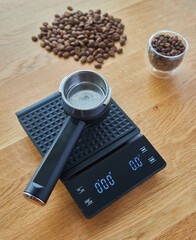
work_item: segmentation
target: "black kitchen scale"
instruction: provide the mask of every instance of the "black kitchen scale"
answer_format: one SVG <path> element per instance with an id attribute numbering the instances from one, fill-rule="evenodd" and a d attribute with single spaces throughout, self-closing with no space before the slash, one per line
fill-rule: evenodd
<path id="1" fill-rule="evenodd" d="M 67 189 L 85 216 L 89 219 L 141 183 L 165 167 L 166 163 L 146 138 L 141 134 L 139 129 L 112 99 L 110 112 L 103 121 L 93 125 L 87 125 L 76 145 L 62 174 L 60 179 Z M 43 157 L 50 147 L 67 116 L 61 103 L 61 94 L 57 92 L 38 102 L 16 113 L 21 124 L 36 147 Z"/>

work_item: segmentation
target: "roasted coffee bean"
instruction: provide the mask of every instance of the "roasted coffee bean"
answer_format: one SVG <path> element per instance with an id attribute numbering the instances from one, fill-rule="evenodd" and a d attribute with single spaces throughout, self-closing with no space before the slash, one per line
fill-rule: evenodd
<path id="1" fill-rule="evenodd" d="M 43 32 L 47 32 L 49 30 L 47 28 L 43 26 L 44 27 L 40 27 L 40 30 Z"/>
<path id="2" fill-rule="evenodd" d="M 99 63 L 96 63 L 95 62 L 94 67 L 99 69 L 103 66 Z"/>
<path id="3" fill-rule="evenodd" d="M 105 49 L 106 54 L 107 52 L 108 54 L 109 49 L 107 46 Z"/>
<path id="4" fill-rule="evenodd" d="M 112 36 L 114 41 L 119 41 L 120 39 L 120 35 L 118 33 L 114 33 Z"/>
<path id="5" fill-rule="evenodd" d="M 103 56 L 101 55 L 103 54 L 99 53 L 97 55 L 96 54 L 94 58 L 97 59 Z"/>
<path id="6" fill-rule="evenodd" d="M 58 43 L 56 47 L 57 47 L 58 50 L 64 50 L 64 48 L 65 48 L 63 44 L 59 43 Z"/>
<path id="7" fill-rule="evenodd" d="M 58 39 L 58 43 L 64 44 L 62 43 L 64 43 L 64 39 Z"/>
<path id="8" fill-rule="evenodd" d="M 59 57 L 62 57 L 63 55 L 63 51 L 59 51 L 58 54 Z"/>
<path id="9" fill-rule="evenodd" d="M 108 59 L 109 57 L 110 56 L 106 53 L 104 53 L 103 56 L 104 59 Z"/>
<path id="10" fill-rule="evenodd" d="M 58 43 L 57 41 L 52 41 L 52 44 L 56 46 Z"/>
<path id="11" fill-rule="evenodd" d="M 55 53 L 53 54 L 58 54 L 59 50 L 57 48 L 53 48 L 52 51 Z"/>
<path id="12" fill-rule="evenodd" d="M 73 50 L 71 51 L 70 52 L 70 56 L 74 56 L 75 55 L 75 51 Z"/>
<path id="13" fill-rule="evenodd" d="M 87 62 L 98 61 L 96 65 L 99 69 L 100 64 L 107 58 L 115 56 L 115 52 L 122 53 L 121 47 L 117 50 L 115 43 L 117 41 L 124 42 L 122 45 L 124 45 L 127 38 L 126 35 L 123 35 L 124 30 L 124 26 L 121 22 L 121 19 L 115 18 L 107 13 L 101 15 L 101 10 L 99 9 L 95 11 L 89 10 L 86 14 L 80 11 L 72 12 L 73 8 L 69 5 L 63 15 L 55 14 L 55 18 L 51 25 L 44 21 L 40 28 L 41 32 L 37 37 L 43 41 L 40 45 L 46 48 L 47 51 L 52 51 L 60 56 L 66 58 L 72 55 L 77 62 L 79 60 L 83 63 Z M 174 41 L 175 45 L 177 51 L 182 51 L 184 46 L 182 46 L 180 41 L 175 39 L 171 40 Z M 164 49 L 162 49 L 162 52 L 168 53 L 168 48 L 171 46 L 164 42 Z M 157 42 L 152 46 L 158 49 Z"/>
<path id="14" fill-rule="evenodd" d="M 75 48 L 73 46 L 69 46 L 65 48 L 66 49 L 64 50 L 69 52 L 73 50 Z"/>
<path id="15" fill-rule="evenodd" d="M 34 40 L 34 42 L 38 41 L 38 38 L 36 36 L 32 36 L 31 38 L 33 42 Z"/>
<path id="16" fill-rule="evenodd" d="M 49 45 L 51 43 L 46 39 L 43 40 L 46 45 Z"/>
<path id="17" fill-rule="evenodd" d="M 99 37 L 96 39 L 96 43 L 99 43 L 97 44 L 101 43 L 102 39 L 103 38 Z"/>
<path id="18" fill-rule="evenodd" d="M 80 54 L 81 48 L 79 47 L 75 47 L 75 54 L 78 55 Z"/>
<path id="19" fill-rule="evenodd" d="M 78 41 L 80 47 L 84 47 L 85 46 L 83 42 L 82 41 Z"/>
<path id="20" fill-rule="evenodd" d="M 104 51 L 102 48 L 98 48 L 97 51 L 98 53 L 102 53 L 103 55 Z"/>
<path id="21" fill-rule="evenodd" d="M 95 60 L 99 63 L 103 63 L 104 59 L 101 57 L 99 58 L 98 58 Z"/>
<path id="22" fill-rule="evenodd" d="M 95 59 L 94 58 L 91 54 L 89 57 L 88 55 L 87 62 L 91 63 L 89 62 L 91 62 Z"/>
<path id="23" fill-rule="evenodd" d="M 83 39 L 82 42 L 86 45 L 88 43 L 88 39 Z"/>
<path id="24" fill-rule="evenodd" d="M 71 13 L 66 11 L 64 14 L 64 17 L 68 17 L 72 14 Z"/>
<path id="25" fill-rule="evenodd" d="M 42 34 L 38 34 L 38 38 L 41 39 L 42 39 L 43 35 L 42 37 Z"/>
<path id="26" fill-rule="evenodd" d="M 94 51 L 94 49 L 92 48 L 88 48 L 88 51 L 91 53 L 95 52 Z"/>
<path id="27" fill-rule="evenodd" d="M 65 40 L 67 41 L 64 41 L 64 46 L 66 47 L 70 46 L 70 44 L 69 40 Z"/>
<path id="28" fill-rule="evenodd" d="M 50 52 L 52 50 L 50 46 L 46 45 L 45 48 L 46 50 Z"/>
<path id="29" fill-rule="evenodd" d="M 121 38 L 120 43 L 121 46 L 125 45 L 126 40 L 123 38 Z"/>
<path id="30" fill-rule="evenodd" d="M 125 34 L 124 36 L 123 34 L 122 39 L 125 39 L 125 42 L 127 40 L 127 36 Z"/>
<path id="31" fill-rule="evenodd" d="M 85 51 L 82 50 L 79 54 L 79 57 L 85 56 L 86 55 Z"/>
<path id="32" fill-rule="evenodd" d="M 64 52 L 63 55 L 64 58 L 68 58 L 69 56 L 69 52 Z"/>
<path id="33" fill-rule="evenodd" d="M 98 43 L 96 41 L 95 44 L 94 49 L 97 49 L 98 47 Z"/>
<path id="34" fill-rule="evenodd" d="M 47 27 L 48 25 L 48 23 L 47 22 L 43 22 L 43 26 Z"/>
<path id="35" fill-rule="evenodd" d="M 86 63 L 87 57 L 86 56 L 82 56 L 80 59 L 81 64 L 82 63 Z"/>
<path id="36" fill-rule="evenodd" d="M 78 55 L 74 55 L 74 59 L 75 61 L 79 61 L 79 56 Z"/>
<path id="37" fill-rule="evenodd" d="M 117 53 L 119 54 L 123 53 L 123 49 L 122 48 L 118 48 L 120 49 L 117 49 Z"/>
<path id="38" fill-rule="evenodd" d="M 90 54 L 90 52 L 88 51 L 86 51 L 86 56 L 89 56 Z"/>
<path id="39" fill-rule="evenodd" d="M 42 43 L 41 41 L 40 46 L 44 48 L 45 47 L 45 43 L 43 41 Z"/>
<path id="40" fill-rule="evenodd" d="M 99 51 L 95 50 L 92 55 L 94 56 L 98 54 L 98 52 Z"/>
<path id="41" fill-rule="evenodd" d="M 85 37 L 85 36 L 81 34 L 82 35 L 77 36 L 77 39 L 84 39 Z"/>
<path id="42" fill-rule="evenodd" d="M 93 40 L 89 40 L 88 47 L 93 48 L 95 45 L 95 41 Z"/>
<path id="43" fill-rule="evenodd" d="M 49 38 L 49 40 L 50 42 L 55 41 L 56 41 L 58 40 L 54 37 L 53 37 Z"/>
<path id="44" fill-rule="evenodd" d="M 123 24 L 119 24 L 118 26 L 120 29 L 124 29 L 124 25 Z"/>
<path id="45" fill-rule="evenodd" d="M 113 42 L 109 42 L 111 43 L 107 43 L 109 44 L 107 45 L 109 48 L 114 46 L 114 43 Z"/>
<path id="46" fill-rule="evenodd" d="M 65 40 L 69 39 L 68 38 L 68 37 L 65 33 L 63 36 L 64 41 Z"/>
<path id="47" fill-rule="evenodd" d="M 115 55 L 115 54 L 114 50 L 109 50 L 108 54 L 110 55 L 108 56 L 114 57 Z"/>
<path id="48" fill-rule="evenodd" d="M 177 50 L 173 49 L 172 49 L 170 53 L 172 56 L 177 55 Z"/>
<path id="49" fill-rule="evenodd" d="M 117 47 L 115 46 L 114 46 L 109 49 L 112 50 L 115 52 L 117 51 Z"/>
<path id="50" fill-rule="evenodd" d="M 101 14 L 101 10 L 99 9 L 95 11 L 95 13 L 100 14 Z"/>
<path id="51" fill-rule="evenodd" d="M 99 45 L 100 48 L 104 49 L 106 46 L 107 45 L 103 42 L 100 42 Z"/>
<path id="52" fill-rule="evenodd" d="M 70 6 L 69 6 L 67 8 L 69 11 L 73 11 L 73 8 Z"/>

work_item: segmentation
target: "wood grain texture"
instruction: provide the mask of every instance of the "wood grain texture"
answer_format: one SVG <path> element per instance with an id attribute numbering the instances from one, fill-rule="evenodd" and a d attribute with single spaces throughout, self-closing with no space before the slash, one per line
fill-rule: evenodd
<path id="1" fill-rule="evenodd" d="M 39 0 L 0 0 L 0 156 L 0 239 L 6 240 L 23 239 L 109 240 L 164 239 L 196 240 L 196 94 L 196 1 L 142 0 L 101 0 L 91 1 L 76 0 L 72 1 L 50 0 L 43 1 Z M 108 12 L 117 17 L 122 18 L 128 38 L 123 55 L 105 61 L 103 67 L 99 72 L 105 76 L 113 90 L 113 98 L 135 122 L 160 153 L 167 162 L 167 167 L 162 171 L 139 186 L 90 220 L 84 217 L 61 182 L 58 182 L 46 206 L 42 208 L 32 205 L 22 197 L 22 192 L 42 158 L 18 122 L 14 113 L 24 108 L 56 91 L 62 78 L 74 71 L 82 69 L 94 69 L 92 65 L 82 65 L 72 59 L 64 60 L 46 52 L 38 43 L 33 43 L 30 38 L 38 32 L 40 24 L 44 21 L 51 22 L 55 13 L 62 13 L 67 5 L 72 5 L 74 9 L 87 10 L 100 8 L 104 12 Z M 144 51 L 148 38 L 155 32 L 164 29 L 173 30 L 184 35 L 190 43 L 190 49 L 186 64 L 178 76 L 172 80 L 159 80 L 150 75 L 145 67 L 144 58 Z"/>

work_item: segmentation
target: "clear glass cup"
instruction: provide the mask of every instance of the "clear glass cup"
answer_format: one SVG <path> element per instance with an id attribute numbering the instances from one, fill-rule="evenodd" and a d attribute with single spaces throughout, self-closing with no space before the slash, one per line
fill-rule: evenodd
<path id="1" fill-rule="evenodd" d="M 180 34 L 173 31 L 163 30 L 157 32 L 151 36 L 147 44 L 145 52 L 145 59 L 146 65 L 151 74 L 159 78 L 171 78 L 175 76 L 178 73 L 182 66 L 185 61 L 185 57 L 188 51 L 189 47 L 189 45 L 186 39 Z M 166 35 L 173 36 L 177 36 L 179 40 L 181 40 L 185 47 L 185 51 L 180 54 L 175 56 L 166 56 L 158 52 L 153 48 L 152 44 L 152 40 L 158 35 L 163 35 L 161 34 Z"/>

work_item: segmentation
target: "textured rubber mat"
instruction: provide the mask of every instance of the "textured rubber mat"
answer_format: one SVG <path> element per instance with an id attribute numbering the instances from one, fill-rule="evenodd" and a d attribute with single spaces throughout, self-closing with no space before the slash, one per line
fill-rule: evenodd
<path id="1" fill-rule="evenodd" d="M 83 132 L 74 149 L 64 170 L 65 173 L 71 168 L 83 162 L 87 159 L 91 159 L 92 156 L 96 154 L 92 161 L 87 161 L 88 163 L 82 165 L 83 168 L 100 157 L 119 146 L 132 137 L 138 134 L 139 130 L 135 124 L 130 119 L 112 99 L 109 113 L 104 120 L 93 125 L 87 125 Z M 67 116 L 62 106 L 60 93 L 57 92 L 38 102 L 16 113 L 17 116 L 21 124 L 36 147 L 42 156 L 47 152 Z M 65 179 L 68 175 L 65 177 L 61 177 Z"/>

